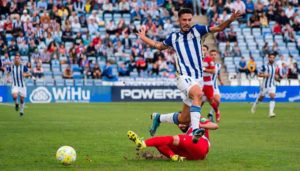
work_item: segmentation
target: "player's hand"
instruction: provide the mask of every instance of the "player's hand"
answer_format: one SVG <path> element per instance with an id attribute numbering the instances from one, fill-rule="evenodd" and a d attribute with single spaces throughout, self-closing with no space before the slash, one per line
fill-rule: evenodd
<path id="1" fill-rule="evenodd" d="M 141 38 L 142 38 L 146 36 L 146 28 L 143 26 L 142 25 L 140 29 L 136 34 Z"/>
<path id="2" fill-rule="evenodd" d="M 265 75 L 264 73 L 264 77 L 268 78 L 270 75 L 266 73 Z"/>
<path id="3" fill-rule="evenodd" d="M 241 17 L 242 17 L 243 14 L 239 11 L 238 10 L 236 11 L 237 10 L 232 10 L 232 14 L 231 15 L 230 20 L 233 21 Z"/>
<path id="4" fill-rule="evenodd" d="M 220 81 L 220 85 L 224 85 L 223 81 Z"/>

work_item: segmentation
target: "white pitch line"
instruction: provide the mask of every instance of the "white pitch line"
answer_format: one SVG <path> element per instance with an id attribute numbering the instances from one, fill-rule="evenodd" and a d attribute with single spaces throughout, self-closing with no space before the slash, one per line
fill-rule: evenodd
<path id="1" fill-rule="evenodd" d="M 0 103 L 0 105 L 4 106 L 8 106 L 12 107 L 16 106 L 14 104 L 6 103 Z M 30 108 L 27 106 L 25 106 L 25 108 Z"/>

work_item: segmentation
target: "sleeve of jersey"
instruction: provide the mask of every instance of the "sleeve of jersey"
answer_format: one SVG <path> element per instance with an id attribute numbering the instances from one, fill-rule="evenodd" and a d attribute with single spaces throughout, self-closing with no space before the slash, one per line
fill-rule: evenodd
<path id="1" fill-rule="evenodd" d="M 28 69 L 25 65 L 23 68 L 23 72 L 26 72 L 24 73 L 28 72 Z"/>
<path id="2" fill-rule="evenodd" d="M 264 73 L 266 70 L 265 66 L 263 64 L 259 71 L 260 73 Z"/>
<path id="3" fill-rule="evenodd" d="M 169 35 L 163 42 L 164 45 L 172 47 L 172 33 L 170 34 Z"/>
<path id="4" fill-rule="evenodd" d="M 209 27 L 205 25 L 200 25 L 196 24 L 195 27 L 196 29 L 199 33 L 201 37 L 202 37 L 209 32 L 210 32 Z"/>

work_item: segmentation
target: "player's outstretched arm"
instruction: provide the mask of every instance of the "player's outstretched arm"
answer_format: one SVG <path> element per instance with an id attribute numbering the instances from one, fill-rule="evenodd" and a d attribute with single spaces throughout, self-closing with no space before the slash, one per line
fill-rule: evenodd
<path id="1" fill-rule="evenodd" d="M 265 78 L 269 77 L 269 74 L 265 73 L 260 73 L 259 72 L 258 77 L 261 77 Z"/>
<path id="2" fill-rule="evenodd" d="M 206 68 L 203 69 L 204 72 L 214 74 L 215 72 L 215 68 L 210 68 L 212 69 Z"/>
<path id="3" fill-rule="evenodd" d="M 146 36 L 146 29 L 144 27 L 140 27 L 142 28 L 137 32 L 139 33 L 136 33 L 143 42 L 159 50 L 164 50 L 170 48 L 161 42 L 158 42 L 151 39 Z"/>
<path id="4" fill-rule="evenodd" d="M 223 80 L 222 82 L 221 74 L 218 74 L 218 79 L 221 85 L 224 85 Z"/>
<path id="5" fill-rule="evenodd" d="M 239 11 L 237 11 L 233 10 L 232 13 L 231 17 L 230 18 L 219 25 L 218 26 L 210 27 L 210 32 L 214 33 L 216 32 L 220 32 L 222 31 L 227 27 L 235 20 L 241 17 L 242 15 L 243 14 Z"/>

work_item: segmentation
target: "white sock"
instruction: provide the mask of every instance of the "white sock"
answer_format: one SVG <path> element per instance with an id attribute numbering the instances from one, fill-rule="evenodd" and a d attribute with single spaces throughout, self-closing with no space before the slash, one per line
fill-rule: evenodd
<path id="1" fill-rule="evenodd" d="M 201 107 L 199 106 L 191 106 L 190 110 L 191 122 L 191 126 L 193 130 L 196 129 L 200 128 L 199 127 L 199 123 L 201 114 L 200 113 Z"/>
<path id="2" fill-rule="evenodd" d="M 214 112 L 214 110 L 211 106 L 211 109 L 209 113 L 210 114 L 212 114 L 213 116 Z"/>
<path id="3" fill-rule="evenodd" d="M 160 117 L 160 122 L 165 123 L 174 123 L 173 119 L 173 115 L 176 113 L 168 113 L 166 114 L 161 114 Z"/>
<path id="4" fill-rule="evenodd" d="M 271 100 L 269 104 L 269 112 L 272 113 L 274 112 L 275 104 L 275 100 Z"/>
<path id="5" fill-rule="evenodd" d="M 259 104 L 259 96 L 258 96 L 253 104 L 253 108 L 254 107 L 258 106 L 256 105 Z"/>
<path id="6" fill-rule="evenodd" d="M 24 113 L 22 112 L 24 112 L 24 107 L 25 103 L 21 103 L 20 106 L 20 112 Z"/>

